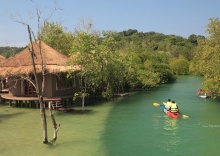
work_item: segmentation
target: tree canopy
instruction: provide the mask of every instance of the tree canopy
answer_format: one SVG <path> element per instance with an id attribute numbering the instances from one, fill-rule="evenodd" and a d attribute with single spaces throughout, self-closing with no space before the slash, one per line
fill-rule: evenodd
<path id="1" fill-rule="evenodd" d="M 6 46 L 8 47 L 0 47 L 0 55 L 5 56 L 3 57 L 10 58 L 8 57 L 12 56 L 21 51 L 25 48 L 23 47 L 12 47 Z"/>
<path id="2" fill-rule="evenodd" d="M 43 28 L 42 28 L 40 36 L 42 40 L 50 46 L 52 47 L 58 51 L 65 55 L 68 55 L 69 53 L 70 48 L 72 45 L 73 39 L 73 35 L 72 33 L 67 31 L 61 24 L 61 23 L 50 22 L 46 21 L 44 24 Z M 38 37 L 39 39 L 39 36 Z"/>
<path id="3" fill-rule="evenodd" d="M 205 38 L 200 38 L 199 43 L 198 41 L 198 46 L 195 51 L 195 55 L 193 60 L 190 66 L 190 72 L 199 75 L 203 75 L 204 77 L 204 81 L 203 83 L 205 88 L 204 89 L 208 92 L 212 92 L 212 93 L 214 97 L 218 96 L 219 98 L 220 94 L 220 44 L 220 37 L 219 39 L 220 33 L 220 20 L 217 18 L 212 18 L 211 17 L 209 25 L 208 23 L 207 33 L 209 34 L 209 37 Z"/>
<path id="4" fill-rule="evenodd" d="M 171 82 L 175 80 L 177 75 L 185 75 L 189 73 L 189 63 L 193 60 L 194 54 L 194 50 L 198 44 L 198 40 L 204 40 L 204 36 L 198 36 L 194 34 L 190 35 L 187 39 L 180 36 L 170 35 L 154 32 L 139 32 L 134 29 L 129 29 L 121 32 L 111 31 L 105 31 L 101 32 L 97 31 L 92 31 L 92 24 L 88 22 L 88 26 L 83 25 L 83 29 L 75 29 L 74 32 L 70 32 L 59 23 L 53 22 L 45 22 L 39 37 L 46 43 L 58 51 L 70 57 L 69 65 L 80 65 L 84 69 L 80 74 L 81 80 L 83 80 L 82 84 L 84 85 L 83 89 L 91 93 L 104 95 L 111 94 L 118 92 L 124 92 L 125 90 L 142 89 L 148 89 L 152 87 L 156 87 L 163 83 Z"/>

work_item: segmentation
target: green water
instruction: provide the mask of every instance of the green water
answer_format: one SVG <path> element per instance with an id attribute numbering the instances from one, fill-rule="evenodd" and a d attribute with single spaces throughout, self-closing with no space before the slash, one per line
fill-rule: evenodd
<path id="1" fill-rule="evenodd" d="M 86 108 L 93 110 L 88 113 L 82 114 L 67 114 L 60 112 L 53 112 L 58 123 L 62 124 L 58 134 L 58 138 L 56 143 L 46 145 L 42 143 L 42 124 L 38 109 L 19 108 L 11 107 L 4 105 L 0 105 L 0 156 L 24 156 L 28 155 L 37 156 L 107 156 L 144 156 L 161 155 L 165 156 L 182 155 L 204 156 L 220 154 L 220 149 L 218 146 L 220 138 L 220 108 L 219 101 L 210 99 L 203 99 L 196 96 L 196 91 L 201 85 L 202 78 L 191 76 L 182 76 L 173 84 L 166 84 L 155 90 L 137 93 L 131 95 L 114 101 L 107 102 L 92 106 Z M 175 100 L 181 109 L 182 114 L 188 115 L 191 118 L 177 120 L 171 119 L 164 115 L 160 107 L 156 107 L 152 105 L 154 102 L 161 103 L 169 98 Z M 48 136 L 51 140 L 53 133 L 52 124 L 48 115 Z"/>

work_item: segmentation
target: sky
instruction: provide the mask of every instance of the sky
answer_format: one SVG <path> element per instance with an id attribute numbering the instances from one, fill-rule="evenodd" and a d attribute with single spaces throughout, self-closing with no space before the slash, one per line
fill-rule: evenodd
<path id="1" fill-rule="evenodd" d="M 29 24 L 36 35 L 37 33 L 37 7 L 40 12 L 40 24 L 49 17 L 49 21 L 58 22 L 69 31 L 74 32 L 74 29 L 77 28 L 81 20 L 90 21 L 94 29 L 98 31 L 107 30 L 115 31 L 119 32 L 130 29 L 135 29 L 141 32 L 148 32 L 152 31 L 165 34 L 166 35 L 175 35 L 187 38 L 192 34 L 207 36 L 206 30 L 211 18 L 220 18 L 220 0 L 0 0 L 0 47 L 4 46 L 25 47 L 29 42 L 27 26 L 21 23 Z M 55 7 L 60 8 L 54 12 L 50 18 L 50 16 Z"/>

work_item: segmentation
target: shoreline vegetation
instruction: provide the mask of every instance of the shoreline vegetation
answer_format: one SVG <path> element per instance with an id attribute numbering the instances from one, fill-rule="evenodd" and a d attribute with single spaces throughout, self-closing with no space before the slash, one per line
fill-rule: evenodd
<path id="1" fill-rule="evenodd" d="M 122 93 L 128 90 L 148 90 L 159 86 L 165 83 L 175 82 L 178 75 L 199 75 L 204 76 L 204 90 L 212 93 L 213 97 L 218 97 L 220 93 L 218 86 L 214 85 L 218 80 L 218 72 L 214 71 L 211 77 L 209 69 L 213 69 L 213 61 L 215 66 L 219 66 L 219 62 L 214 58 L 218 58 L 218 51 L 215 50 L 216 44 L 213 48 L 209 46 L 212 45 L 219 39 L 214 37 L 219 34 L 212 29 L 220 23 L 219 18 L 211 18 L 208 26 L 208 30 L 211 37 L 207 39 L 203 36 L 192 34 L 187 39 L 180 36 L 170 35 L 166 35 L 155 32 L 139 32 L 135 29 L 131 29 L 121 32 L 105 31 L 98 33 L 87 33 L 81 30 L 77 30 L 74 32 L 70 32 L 65 30 L 61 23 L 51 22 L 46 22 L 42 29 L 42 40 L 49 45 L 63 54 L 69 57 L 68 65 L 73 66 L 77 65 L 83 67 L 82 71 L 76 73 L 76 77 L 81 77 L 81 91 L 77 94 L 82 97 L 90 96 L 91 97 L 103 96 L 105 98 L 110 98 L 118 95 L 115 93 Z M 50 36 L 52 32 L 57 32 L 52 34 L 60 34 L 61 37 L 58 40 L 56 36 Z M 64 44 L 63 41 L 64 38 L 68 39 L 68 43 Z M 91 26 L 88 30 L 92 30 Z M 210 50 L 206 50 L 208 46 Z"/>

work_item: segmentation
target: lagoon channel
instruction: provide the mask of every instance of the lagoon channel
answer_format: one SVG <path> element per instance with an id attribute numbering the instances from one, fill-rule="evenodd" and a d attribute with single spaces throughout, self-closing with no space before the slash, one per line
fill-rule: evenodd
<path id="1" fill-rule="evenodd" d="M 57 141 L 53 144 L 51 143 L 46 145 L 42 143 L 42 124 L 39 109 L 11 107 L 7 105 L 0 104 L 0 155 L 3 156 L 88 156 L 152 156 L 156 155 L 171 156 L 199 156 L 220 155 L 219 143 L 220 137 L 220 105 L 219 100 L 213 99 L 204 99 L 200 98 L 196 95 L 197 89 L 201 87 L 202 77 L 190 76 L 180 76 L 175 83 L 169 84 L 165 84 L 158 88 L 153 90 L 133 93 L 128 96 L 119 98 L 117 100 L 104 102 L 90 106 L 85 107 L 92 111 L 85 113 L 66 113 L 54 111 L 56 121 L 61 124 Z M 180 108 L 182 113 L 190 117 L 186 119 L 172 119 L 166 116 L 162 111 L 161 107 L 152 106 L 154 102 L 161 104 L 169 98 L 175 100 Z M 53 130 L 48 111 L 47 110 L 48 138 L 52 140 Z"/>

